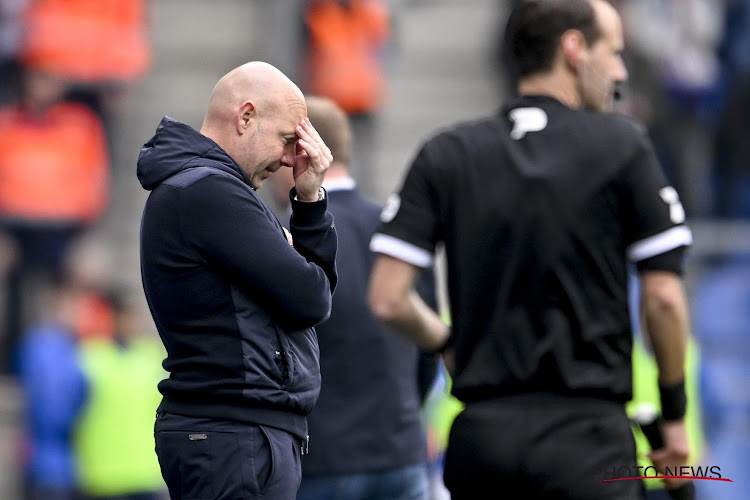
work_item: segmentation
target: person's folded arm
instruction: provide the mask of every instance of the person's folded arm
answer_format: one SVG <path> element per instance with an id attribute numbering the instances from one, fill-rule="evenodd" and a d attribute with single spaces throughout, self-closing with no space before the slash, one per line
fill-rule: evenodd
<path id="1" fill-rule="evenodd" d="M 327 211 L 327 200 L 325 196 L 322 200 L 315 202 L 303 202 L 295 199 L 295 188 L 290 191 L 290 200 L 293 211 L 290 222 L 290 227 L 294 248 L 309 261 L 315 263 L 323 269 L 329 279 L 331 292 L 334 291 L 337 281 L 337 275 L 335 263 L 335 257 L 337 249 L 337 237 L 332 214 Z"/>
<path id="2" fill-rule="evenodd" d="M 240 185 L 241 181 L 222 175 L 212 175 L 192 185 L 183 192 L 185 213 L 181 221 L 182 236 L 198 253 L 208 266 L 214 267 L 231 282 L 268 309 L 269 314 L 287 330 L 294 331 L 312 327 L 327 319 L 330 314 L 332 282 L 321 264 L 327 265 L 335 280 L 335 230 L 320 223 L 310 233 L 325 232 L 316 242 L 326 249 L 313 262 L 289 244 L 281 228 L 267 214 L 259 199 Z M 312 235 L 305 239 L 313 240 Z"/>

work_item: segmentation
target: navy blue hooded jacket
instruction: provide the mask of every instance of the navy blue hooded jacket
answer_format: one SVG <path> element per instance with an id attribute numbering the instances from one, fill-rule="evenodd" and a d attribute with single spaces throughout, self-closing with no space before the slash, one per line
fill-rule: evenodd
<path id="1" fill-rule="evenodd" d="M 277 427 L 304 438 L 307 432 L 306 415 L 312 410 L 320 391 L 319 349 L 314 326 L 328 318 L 337 277 L 335 266 L 337 238 L 326 200 L 310 203 L 292 201 L 293 213 L 290 228 L 294 241 L 294 249 L 287 242 L 281 224 L 251 186 L 247 175 L 219 145 L 190 127 L 165 116 L 154 135 L 142 148 L 138 162 L 138 177 L 143 187 L 151 192 L 145 206 L 141 226 L 141 270 L 144 289 L 151 313 L 168 354 L 163 366 L 171 375 L 158 386 L 164 397 L 158 411 L 181 415 L 240 421 Z"/>

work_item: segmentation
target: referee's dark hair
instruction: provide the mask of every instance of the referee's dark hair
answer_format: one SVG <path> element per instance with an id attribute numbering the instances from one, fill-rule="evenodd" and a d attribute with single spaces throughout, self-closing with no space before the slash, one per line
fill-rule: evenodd
<path id="1" fill-rule="evenodd" d="M 588 45 L 594 43 L 601 34 L 591 0 L 523 0 L 512 11 L 507 22 L 505 39 L 510 55 L 510 59 L 521 78 L 551 70 L 561 36 L 568 30 L 577 30 L 582 33 Z"/>

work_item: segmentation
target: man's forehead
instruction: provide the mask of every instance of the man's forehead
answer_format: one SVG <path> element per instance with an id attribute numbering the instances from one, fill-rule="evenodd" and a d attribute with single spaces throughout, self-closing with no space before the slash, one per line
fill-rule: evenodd
<path id="1" fill-rule="evenodd" d="M 290 98 L 282 98 L 275 101 L 274 111 L 279 117 L 285 120 L 291 120 L 297 122 L 301 121 L 306 115 L 306 107 L 303 101 L 301 104 L 298 99 Z"/>
<path id="2" fill-rule="evenodd" d="M 291 106 L 286 102 L 286 108 L 277 108 L 275 115 L 272 119 L 275 122 L 279 132 L 284 136 L 296 136 L 296 128 L 305 117 L 305 109 L 297 106 Z"/>
<path id="3" fill-rule="evenodd" d="M 299 117 L 297 121 L 300 121 L 307 116 L 307 108 L 305 102 L 298 99 L 293 99 L 288 102 L 289 112 L 294 115 Z"/>

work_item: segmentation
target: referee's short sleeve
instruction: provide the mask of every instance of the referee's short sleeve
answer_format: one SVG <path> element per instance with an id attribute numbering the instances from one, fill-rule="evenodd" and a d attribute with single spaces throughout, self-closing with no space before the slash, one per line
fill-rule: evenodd
<path id="1" fill-rule="evenodd" d="M 623 172 L 623 177 L 625 232 L 628 259 L 633 263 L 640 264 L 678 249 L 683 249 L 692 244 L 692 232 L 685 223 L 685 212 L 675 189 L 669 185 L 659 164 L 649 138 L 643 134 L 637 151 Z"/>
<path id="2" fill-rule="evenodd" d="M 436 179 L 437 171 L 426 148 L 422 148 L 414 160 L 406 176 L 400 191 L 390 196 L 381 213 L 381 226 L 370 242 L 370 249 L 374 252 L 383 253 L 420 267 L 430 267 L 434 261 L 434 251 L 437 241 L 439 214 L 439 198 L 436 187 Z"/>

